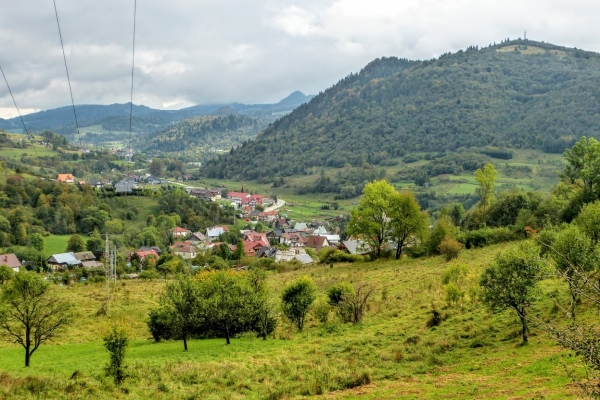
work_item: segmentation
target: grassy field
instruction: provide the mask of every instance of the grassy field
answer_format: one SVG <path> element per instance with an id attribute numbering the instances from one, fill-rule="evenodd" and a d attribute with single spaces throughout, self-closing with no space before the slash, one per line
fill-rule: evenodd
<path id="1" fill-rule="evenodd" d="M 45 249 L 44 251 L 45 257 L 50 257 L 52 254 L 63 253 L 65 252 L 69 240 L 72 235 L 51 235 L 46 237 L 45 238 Z M 87 237 L 83 235 L 78 235 L 86 242 Z"/>
<path id="2" fill-rule="evenodd" d="M 577 396 L 578 390 L 565 373 L 564 366 L 582 372 L 575 358 L 555 345 L 539 330 L 533 329 L 529 346 L 520 346 L 519 322 L 513 312 L 491 313 L 477 300 L 476 291 L 479 272 L 507 245 L 465 251 L 451 264 L 464 265 L 467 272 L 458 284 L 467 295 L 457 304 L 447 303 L 440 275 L 449 264 L 439 258 L 334 265 L 317 265 L 271 274 L 268 282 L 275 300 L 287 283 L 303 275 L 311 276 L 319 288 L 318 302 L 324 302 L 326 289 L 336 282 L 367 283 L 376 288 L 368 314 L 362 323 L 355 325 L 343 324 L 331 313 L 329 321 L 323 324 L 310 315 L 306 330 L 300 333 L 282 319 L 273 336 L 265 342 L 249 334 L 235 339 L 228 347 L 223 339 L 192 340 L 186 353 L 180 341 L 153 343 L 145 326 L 146 313 L 156 302 L 165 282 L 122 281 L 112 288 L 110 316 L 96 315 L 105 297 L 103 284 L 79 284 L 69 287 L 55 287 L 56 292 L 73 302 L 77 319 L 55 343 L 42 346 L 34 355 L 29 370 L 22 367 L 23 352 L 17 345 L 0 344 L 0 398 L 112 398 L 291 399 L 321 395 L 328 399 L 418 399 L 513 398 L 560 399 Z M 109 358 L 100 341 L 104 328 L 115 319 L 130 326 L 132 341 L 128 355 L 129 378 L 119 390 L 103 375 L 103 367 Z M 550 300 L 535 303 L 531 313 L 555 318 Z M 442 313 L 443 321 L 438 327 L 426 327 L 433 307 Z M 566 290 L 557 280 L 543 282 L 543 292 Z"/>

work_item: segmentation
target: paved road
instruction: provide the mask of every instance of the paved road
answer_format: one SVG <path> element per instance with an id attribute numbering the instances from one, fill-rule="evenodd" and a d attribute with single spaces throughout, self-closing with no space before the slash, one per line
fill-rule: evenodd
<path id="1" fill-rule="evenodd" d="M 284 200 L 280 199 L 278 199 L 277 203 L 271 206 L 267 207 L 265 207 L 265 211 L 272 211 L 280 208 L 284 206 L 286 203 Z"/>

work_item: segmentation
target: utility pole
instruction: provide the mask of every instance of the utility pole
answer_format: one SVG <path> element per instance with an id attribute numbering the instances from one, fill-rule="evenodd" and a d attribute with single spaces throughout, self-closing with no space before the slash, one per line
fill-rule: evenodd
<path id="1" fill-rule="evenodd" d="M 109 236 L 107 232 L 105 235 L 105 262 L 106 284 L 106 313 L 108 314 L 110 310 L 110 299 L 109 295 L 110 289 L 110 270 L 111 260 L 109 244 Z"/>

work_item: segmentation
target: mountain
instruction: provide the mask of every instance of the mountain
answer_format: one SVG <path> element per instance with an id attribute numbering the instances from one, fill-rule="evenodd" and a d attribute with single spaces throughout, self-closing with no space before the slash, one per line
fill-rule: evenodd
<path id="1" fill-rule="evenodd" d="M 308 96 L 299 92 L 295 92 L 278 103 L 272 104 L 243 104 L 239 103 L 223 104 L 198 105 L 178 110 L 159 110 L 140 105 L 133 105 L 133 113 L 132 130 L 137 133 L 151 132 L 165 128 L 174 122 L 205 115 L 215 115 L 240 114 L 274 120 L 282 113 L 288 113 L 303 103 L 308 102 L 314 96 Z M 76 112 L 81 134 L 86 136 L 90 130 L 85 128 L 100 126 L 103 131 L 113 132 L 117 136 L 129 130 L 130 103 L 124 104 L 100 105 L 75 105 Z M 29 131 L 52 130 L 74 140 L 76 133 L 75 121 L 72 107 L 68 106 L 24 115 L 23 119 Z M 19 118 L 15 117 L 6 120 L 0 119 L 0 129 L 11 131 L 22 131 L 23 127 Z M 90 132 L 92 139 L 102 136 L 94 133 L 95 129 Z"/>
<path id="2" fill-rule="evenodd" d="M 393 160 L 414 152 L 451 152 L 486 147 L 531 148 L 558 154 L 583 135 L 599 137 L 600 126 L 600 54 L 528 40 L 516 40 L 481 48 L 475 46 L 426 61 L 411 61 L 394 57 L 376 59 L 356 74 L 351 74 L 307 103 L 275 122 L 254 140 L 206 164 L 202 169 L 204 176 L 216 178 L 260 179 L 305 174 L 314 167 L 327 166 L 333 167 L 393 164 Z"/>
<path id="3" fill-rule="evenodd" d="M 268 124 L 266 120 L 250 116 L 231 113 L 226 114 L 196 117 L 175 123 L 164 129 L 151 134 L 137 136 L 134 142 L 136 148 L 154 154 L 163 154 L 176 152 L 180 158 L 185 154 L 195 154 L 195 161 L 204 161 L 214 156 L 215 151 L 220 150 L 228 151 L 233 147 L 254 138 L 258 132 L 265 128 Z"/>

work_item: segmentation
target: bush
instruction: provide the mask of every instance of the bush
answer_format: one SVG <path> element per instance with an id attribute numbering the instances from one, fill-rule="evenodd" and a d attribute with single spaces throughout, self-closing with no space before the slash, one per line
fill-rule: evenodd
<path id="1" fill-rule="evenodd" d="M 464 232 L 459 238 L 459 241 L 463 243 L 467 248 L 474 247 L 481 247 L 499 243 L 502 243 L 519 239 L 521 237 L 506 227 L 501 227 L 499 228 L 485 228 L 474 230 Z"/>
<path id="2" fill-rule="evenodd" d="M 302 277 L 291 283 L 285 288 L 282 294 L 282 309 L 285 316 L 298 327 L 301 332 L 303 330 L 305 318 L 313 303 L 316 298 L 317 287 L 309 277 Z"/>
<path id="3" fill-rule="evenodd" d="M 167 313 L 162 311 L 158 309 L 152 309 L 149 313 L 149 318 L 147 322 L 147 326 L 155 341 L 159 342 L 163 339 L 167 340 L 171 338 L 172 336 L 170 328 L 170 317 Z"/>
<path id="4" fill-rule="evenodd" d="M 143 270 L 138 276 L 139 279 L 148 280 L 152 280 L 157 279 L 159 278 L 158 273 L 154 270 Z"/>
<path id="5" fill-rule="evenodd" d="M 353 292 L 353 287 L 348 283 L 339 283 L 329 288 L 327 292 L 328 300 L 328 304 L 332 306 L 338 306 L 342 301 L 342 300 Z"/>
<path id="6" fill-rule="evenodd" d="M 103 338 L 105 348 L 110 352 L 110 359 L 109 364 L 105 367 L 106 374 L 114 379 L 115 384 L 119 385 L 127 376 L 125 372 L 125 360 L 128 344 L 128 335 L 125 327 L 121 325 L 113 325 Z"/>
<path id="7" fill-rule="evenodd" d="M 331 307 L 327 302 L 325 302 L 319 301 L 313 308 L 313 313 L 315 317 L 321 324 L 325 324 L 328 320 Z"/>
<path id="8" fill-rule="evenodd" d="M 441 243 L 439 247 L 440 254 L 444 255 L 447 262 L 448 261 L 457 258 L 459 254 L 462 249 L 462 244 L 455 239 L 450 237 L 446 237 Z"/>
<path id="9" fill-rule="evenodd" d="M 332 248 L 327 247 L 320 250 L 319 255 L 319 262 L 324 264 L 328 264 L 340 262 L 346 262 L 351 263 L 364 261 L 364 257 L 360 255 L 351 254 Z"/>
<path id="10" fill-rule="evenodd" d="M 457 285 L 453 282 L 450 282 L 446 287 L 446 299 L 450 305 L 451 304 L 456 303 L 464 297 L 464 292 L 459 289 Z"/>
<path id="11" fill-rule="evenodd" d="M 442 284 L 446 285 L 452 282 L 457 284 L 461 278 L 467 274 L 467 270 L 466 266 L 458 264 L 452 264 L 445 268 L 442 274 Z"/>

